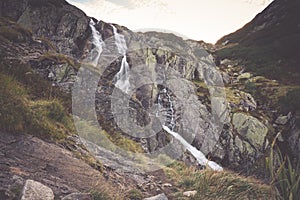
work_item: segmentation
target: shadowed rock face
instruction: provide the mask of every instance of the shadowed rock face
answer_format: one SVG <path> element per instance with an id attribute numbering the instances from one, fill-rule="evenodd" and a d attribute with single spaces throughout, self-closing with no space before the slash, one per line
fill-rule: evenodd
<path id="1" fill-rule="evenodd" d="M 62 0 L 52 0 L 48 1 L 44 0 L 40 1 L 36 0 L 22 0 L 10 2 L 2 1 L 0 5 L 1 15 L 3 17 L 7 17 L 33 32 L 35 36 L 45 38 L 54 43 L 56 50 L 62 53 L 77 57 L 82 55 L 82 50 L 86 40 L 90 34 L 90 30 L 88 27 L 89 18 L 82 11 Z"/>

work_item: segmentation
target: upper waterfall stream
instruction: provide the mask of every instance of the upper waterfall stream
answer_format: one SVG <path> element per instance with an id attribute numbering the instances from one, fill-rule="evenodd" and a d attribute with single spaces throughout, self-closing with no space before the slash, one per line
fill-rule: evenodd
<path id="1" fill-rule="evenodd" d="M 123 92 L 128 93 L 129 91 L 130 86 L 129 77 L 129 65 L 127 61 L 126 55 L 127 47 L 125 39 L 125 37 L 117 32 L 117 28 L 115 26 L 111 25 L 113 29 L 115 41 L 115 43 L 118 49 L 118 52 L 123 55 L 123 56 L 120 69 L 116 76 L 115 75 L 116 82 L 115 86 L 122 90 Z"/>

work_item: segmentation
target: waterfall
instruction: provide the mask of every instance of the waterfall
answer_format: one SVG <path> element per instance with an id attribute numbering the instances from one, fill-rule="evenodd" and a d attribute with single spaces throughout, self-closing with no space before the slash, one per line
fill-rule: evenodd
<path id="1" fill-rule="evenodd" d="M 168 102 L 168 107 L 166 117 L 167 115 L 167 120 L 165 125 L 162 126 L 164 130 L 170 134 L 182 144 L 196 159 L 199 164 L 203 166 L 207 166 L 213 170 L 217 171 L 221 171 L 224 169 L 216 163 L 207 159 L 203 153 L 187 142 L 181 135 L 174 131 L 175 125 L 176 125 L 175 118 L 175 113 L 174 106 L 172 101 L 171 96 L 166 88 L 165 88 L 159 93 L 158 98 L 158 111 L 156 112 L 156 116 L 159 116 L 159 112 L 164 108 L 163 101 L 161 95 L 161 94 L 165 95 L 166 98 Z"/>
<path id="2" fill-rule="evenodd" d="M 116 75 L 115 78 L 116 82 L 115 86 L 122 90 L 123 92 L 128 93 L 130 87 L 129 76 L 129 65 L 127 61 L 126 55 L 127 47 L 125 39 L 125 37 L 117 32 L 117 28 L 115 26 L 111 25 L 113 29 L 115 41 L 115 43 L 117 47 L 119 53 L 123 55 L 123 60 L 122 58 L 121 66 L 119 71 Z"/>
<path id="3" fill-rule="evenodd" d="M 93 47 L 91 51 L 90 52 L 89 56 L 87 57 L 87 61 L 91 63 L 92 63 L 92 65 L 96 67 L 98 63 L 100 56 L 103 50 L 102 46 L 104 43 L 100 34 L 96 29 L 95 27 L 95 23 L 91 18 L 89 25 L 92 31 L 92 39 Z"/>
<path id="4" fill-rule="evenodd" d="M 167 126 L 163 125 L 163 129 L 173 136 L 176 139 L 181 142 L 182 145 L 196 158 L 199 164 L 203 166 L 207 166 L 213 170 L 217 171 L 221 171 L 224 169 L 216 163 L 212 161 L 209 161 L 202 152 L 198 150 L 193 146 L 186 141 L 182 136 L 175 132 L 171 130 Z"/>
<path id="5" fill-rule="evenodd" d="M 163 107 L 163 101 L 162 96 L 165 96 L 166 100 L 167 98 L 167 103 L 168 107 L 166 111 L 167 122 L 170 129 L 171 130 L 173 131 L 175 127 L 175 112 L 173 103 L 170 95 L 167 89 L 165 88 L 159 93 L 158 98 L 158 111 L 156 113 L 157 118 L 159 115 L 159 113 Z"/>

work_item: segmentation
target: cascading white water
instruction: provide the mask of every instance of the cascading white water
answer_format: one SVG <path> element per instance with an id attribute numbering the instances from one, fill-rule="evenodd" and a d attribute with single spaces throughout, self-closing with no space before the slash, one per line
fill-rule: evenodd
<path id="1" fill-rule="evenodd" d="M 121 66 L 119 72 L 115 75 L 116 82 L 115 86 L 122 90 L 123 92 L 128 93 L 129 91 L 130 86 L 129 77 L 129 65 L 127 61 L 126 55 L 127 47 L 125 39 L 125 37 L 117 32 L 117 28 L 115 26 L 111 25 L 113 29 L 115 41 L 115 43 L 118 49 L 118 52 L 123 55 L 123 60 L 122 58 Z"/>
<path id="2" fill-rule="evenodd" d="M 175 132 L 171 130 L 167 126 L 163 125 L 163 129 L 173 136 L 176 139 L 181 142 L 182 145 L 196 158 L 199 164 L 203 166 L 207 166 L 211 168 L 213 170 L 217 171 L 221 171 L 224 169 L 216 163 L 212 161 L 209 161 L 202 152 L 198 150 L 193 146 L 186 141 L 182 136 Z"/>
<path id="3" fill-rule="evenodd" d="M 175 117 L 175 113 L 174 106 L 172 101 L 171 96 L 166 88 L 165 87 L 162 91 L 162 92 L 166 97 L 167 98 L 169 107 L 167 111 L 167 115 L 170 119 L 170 121 L 166 121 L 166 125 L 163 125 L 163 129 L 170 134 L 182 144 L 196 159 L 199 164 L 203 166 L 207 166 L 213 170 L 218 171 L 222 171 L 223 169 L 221 166 L 214 162 L 207 159 L 203 153 L 190 144 L 179 134 L 175 132 L 174 133 L 175 124 L 176 126 Z M 155 114 L 158 116 L 163 107 L 163 101 L 159 93 L 158 98 L 158 112 Z"/>
<path id="4" fill-rule="evenodd" d="M 89 62 L 94 66 L 96 67 L 98 63 L 100 56 L 103 50 L 102 46 L 104 43 L 102 39 L 101 34 L 96 30 L 95 25 L 96 25 L 94 21 L 91 18 L 89 25 L 92 31 L 92 42 L 94 46 L 92 50 L 90 52 L 88 58 L 87 56 L 88 62 Z"/>
<path id="5" fill-rule="evenodd" d="M 170 95 L 166 88 L 164 88 L 158 96 L 158 113 L 157 111 L 156 115 L 159 116 L 159 111 L 160 113 L 162 106 L 163 108 L 163 102 L 161 96 L 162 95 L 166 97 L 169 106 L 168 109 L 166 111 L 166 115 L 169 128 L 173 131 L 175 127 L 175 112 L 173 103 Z"/>

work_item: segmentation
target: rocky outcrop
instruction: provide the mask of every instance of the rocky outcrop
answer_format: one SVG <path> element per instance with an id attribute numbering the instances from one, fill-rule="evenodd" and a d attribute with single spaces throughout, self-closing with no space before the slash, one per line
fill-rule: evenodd
<path id="1" fill-rule="evenodd" d="M 52 190 L 48 187 L 36 181 L 30 180 L 26 180 L 25 186 L 24 186 L 22 194 L 21 200 L 42 200 L 40 199 L 47 200 L 54 200 L 54 195 Z"/>
<path id="2" fill-rule="evenodd" d="M 26 28 L 32 31 L 36 37 L 38 37 L 44 40 L 48 40 L 53 44 L 56 51 L 69 55 L 71 55 L 77 58 L 81 56 L 83 48 L 87 39 L 91 33 L 88 26 L 89 22 L 89 18 L 82 11 L 62 0 L 52 0 L 48 1 L 44 0 L 40 1 L 34 0 L 20 0 L 22 1 L 6 2 L 1 2 L 0 7 L 1 12 L 0 16 L 9 18 Z"/>
<path id="3" fill-rule="evenodd" d="M 42 141 L 41 139 L 24 134 L 1 133 L 0 149 L 1 147 L 0 160 L 1 160 L 0 167 L 1 174 L 0 179 L 0 191 L 5 190 L 9 197 L 4 199 L 13 199 L 14 197 L 18 197 L 20 190 L 25 184 L 25 180 L 29 179 L 37 181 L 50 188 L 57 199 L 64 197 L 68 194 L 89 191 L 93 186 L 94 189 L 99 191 L 110 184 L 103 176 L 103 174 L 90 166 L 83 161 L 75 158 L 75 157 L 71 152 L 56 145 Z M 38 187 L 44 191 L 44 187 L 40 187 L 40 184 L 32 181 L 27 181 L 27 187 L 24 188 L 24 194 L 27 198 L 28 195 L 36 195 L 32 189 Z M 46 189 L 47 194 L 52 194 L 49 189 Z M 111 194 L 115 193 L 112 188 L 110 188 Z M 33 199 L 34 196 L 30 196 L 28 199 Z M 103 184 L 98 185 L 99 181 Z"/>
<path id="4" fill-rule="evenodd" d="M 241 137 L 245 140 L 254 148 L 259 151 L 263 150 L 266 137 L 268 132 L 268 128 L 258 120 L 255 118 L 242 113 L 235 113 L 234 115 L 233 113 L 232 123 L 235 129 L 239 135 Z"/>

